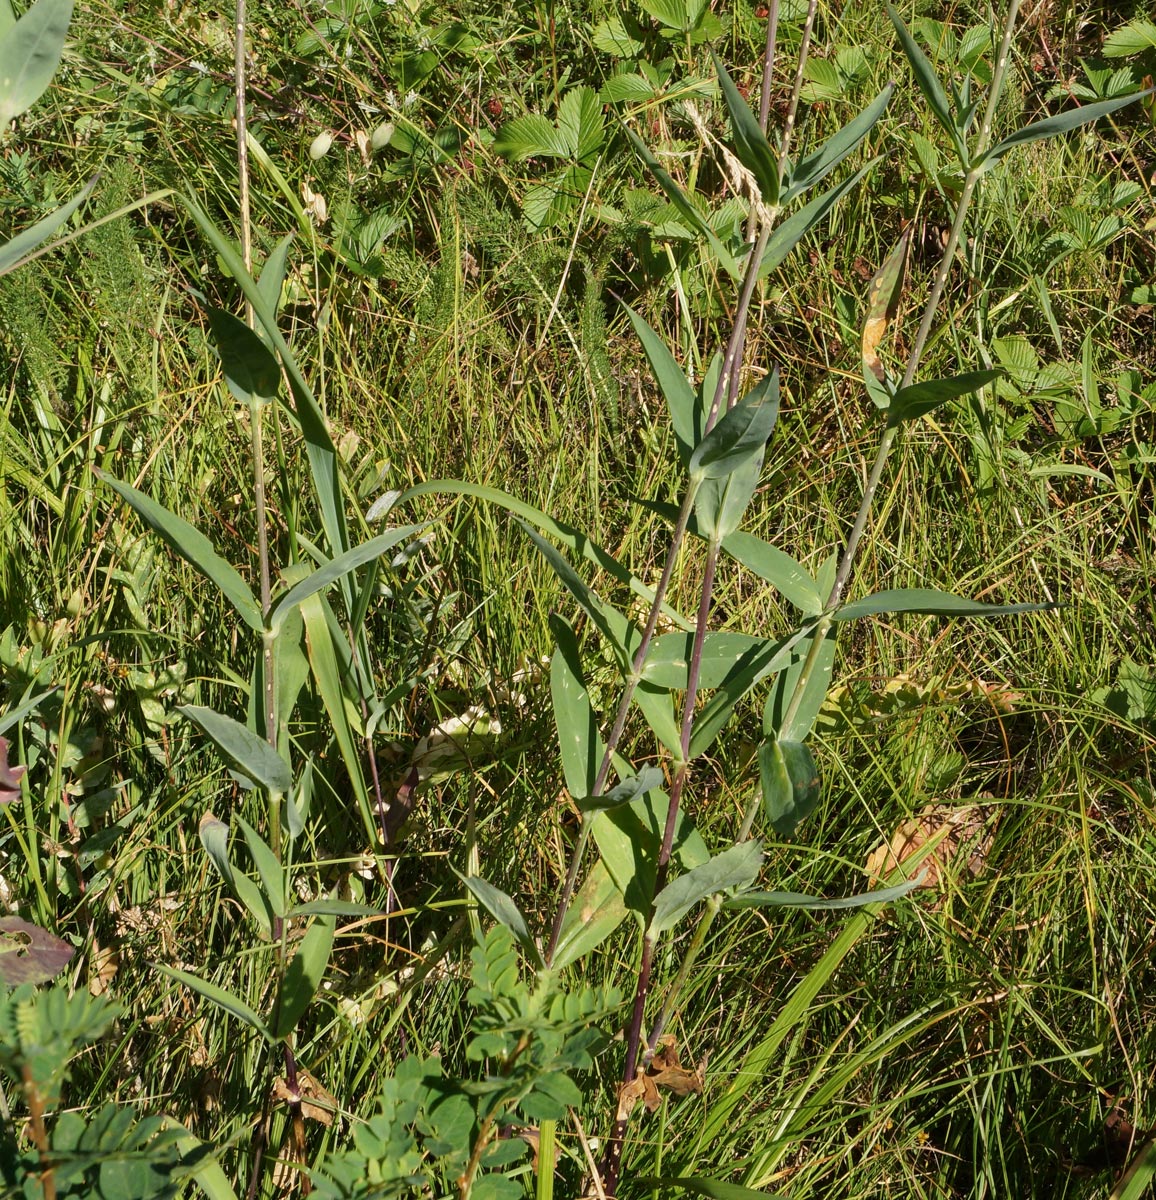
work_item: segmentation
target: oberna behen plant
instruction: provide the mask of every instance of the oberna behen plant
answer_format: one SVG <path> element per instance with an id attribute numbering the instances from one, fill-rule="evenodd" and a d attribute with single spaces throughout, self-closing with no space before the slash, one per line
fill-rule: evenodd
<path id="1" fill-rule="evenodd" d="M 942 255 L 902 375 L 894 378 L 878 352 L 899 308 L 909 236 L 905 231 L 869 285 L 863 332 L 863 383 L 882 424 L 878 450 L 842 553 L 814 576 L 784 551 L 741 529 L 779 412 L 779 370 L 762 369 L 753 387 L 743 393 L 745 332 L 754 290 L 872 165 L 811 199 L 807 195 L 863 142 L 888 107 L 890 84 L 862 114 L 820 146 L 794 159 L 792 137 L 807 38 L 803 42 L 788 118 L 776 139 L 767 134 L 768 104 L 756 118 L 719 59 L 714 63 L 731 125 L 734 157 L 749 201 L 748 233 L 742 245 L 724 245 L 666 170 L 632 132 L 629 137 L 670 201 L 739 284 L 733 329 L 698 388 L 693 386 L 659 335 L 633 309 L 626 310 L 668 408 L 685 477 L 679 506 L 646 502 L 672 524 L 659 583 L 651 589 L 584 535 L 491 488 L 440 480 L 412 488 L 399 503 L 433 491 L 465 494 L 501 505 L 512 512 L 608 648 L 621 676 L 621 695 L 606 732 L 592 704 L 573 625 L 557 616 L 550 679 L 562 774 L 582 819 L 553 920 L 539 937 L 511 898 L 480 878 L 465 879 L 472 896 L 515 937 L 532 964 L 555 970 L 585 957 L 632 913 L 642 940 L 613 1129 L 602 1160 L 598 1194 L 616 1194 L 627 1128 L 648 1060 L 654 1053 L 720 909 L 791 907 L 817 909 L 875 906 L 899 898 L 915 884 L 908 877 L 861 895 L 830 899 L 759 888 L 764 842 L 753 834 L 760 812 L 774 833 L 787 836 L 813 811 L 821 796 L 817 765 L 807 742 L 832 676 L 836 629 L 845 622 L 882 613 L 988 617 L 1047 609 L 1050 603 L 986 604 L 934 589 L 898 589 L 847 600 L 853 568 L 887 461 L 906 424 L 993 383 L 1001 372 L 983 369 L 936 380 L 916 377 L 979 182 L 1016 147 L 1064 133 L 1139 99 L 1134 94 L 1050 116 L 995 141 L 993 123 L 1004 87 L 1019 1 L 1011 0 L 991 70 L 975 55 L 963 66 L 962 81 L 945 87 L 894 8 L 886 7 L 917 86 L 953 148 L 963 177 Z M 758 756 L 760 795 L 746 810 L 732 847 L 711 857 L 684 806 L 692 764 L 711 747 L 742 699 L 768 682 Z M 777 638 L 710 629 L 714 579 L 723 554 L 780 591 L 799 614 L 795 629 Z M 675 976 L 644 1031 L 656 947 L 696 909 L 700 915 Z M 647 600 L 650 610 L 641 627 L 598 595 L 545 534 Z M 691 619 L 670 608 L 666 597 L 688 535 L 706 544 L 699 604 Z M 782 1018 L 795 1021 L 865 927 L 857 917 L 785 1005 Z M 667 771 L 637 767 L 618 753 L 630 713 L 637 706 L 667 759 Z M 787 1030 L 779 1020 L 739 1073 L 764 1064 Z M 763 75 L 769 79 L 775 56 L 777 5 L 772 5 Z M 716 1129 L 741 1099 L 741 1088 L 710 1115 Z M 591 841 L 598 855 L 578 891 Z M 679 1186 L 677 1165 L 661 1183 Z M 658 634 L 662 616 L 678 631 Z"/>

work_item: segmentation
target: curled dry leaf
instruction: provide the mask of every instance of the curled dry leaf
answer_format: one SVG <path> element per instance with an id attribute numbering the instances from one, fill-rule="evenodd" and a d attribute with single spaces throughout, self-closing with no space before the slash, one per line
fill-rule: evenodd
<path id="1" fill-rule="evenodd" d="M 909 225 L 891 253 L 873 277 L 868 287 L 867 314 L 862 333 L 862 357 L 865 368 L 881 381 L 885 378 L 885 368 L 877 351 L 890 323 L 895 317 L 902 289 L 911 230 Z"/>
<path id="2" fill-rule="evenodd" d="M 20 782 L 26 772 L 26 767 L 22 765 L 9 766 L 8 759 L 8 752 L 9 744 L 6 738 L 0 737 L 0 804 L 11 803 L 21 797 Z"/>
<path id="3" fill-rule="evenodd" d="M 920 862 L 917 869 L 921 874 L 918 887 L 938 888 L 943 878 L 953 870 L 964 870 L 977 877 L 982 871 L 994 838 L 994 828 L 983 808 L 977 805 L 955 808 L 945 805 L 928 805 L 916 816 L 902 822 L 888 843 L 881 844 L 868 857 L 865 868 L 874 886 L 913 856 L 930 841 L 937 839 L 938 843 Z"/>
<path id="4" fill-rule="evenodd" d="M 275 1081 L 272 1090 L 273 1099 L 291 1105 L 300 1104 L 301 1113 L 304 1118 L 318 1122 L 327 1127 L 333 1124 L 334 1114 L 339 1111 L 339 1103 L 308 1070 L 299 1065 L 297 1069 L 298 1091 L 294 1092 L 290 1089 L 286 1080 L 279 1078 Z"/>
<path id="5" fill-rule="evenodd" d="M 648 1112 L 654 1112 L 661 1104 L 660 1088 L 669 1090 L 677 1096 L 701 1093 L 703 1088 L 703 1073 L 700 1067 L 689 1070 L 681 1066 L 674 1035 L 666 1035 L 661 1038 L 651 1061 L 636 1073 L 635 1079 L 623 1085 L 619 1090 L 617 1118 L 626 1121 L 640 1098 Z"/>
<path id="6" fill-rule="evenodd" d="M 530 1147 L 532 1156 L 532 1168 L 535 1174 L 538 1170 L 540 1145 L 540 1130 L 536 1127 L 525 1127 L 511 1126 L 502 1131 L 501 1137 L 516 1137 L 523 1141 Z M 555 1144 L 554 1153 L 554 1164 L 556 1168 L 561 1156 L 561 1148 Z"/>

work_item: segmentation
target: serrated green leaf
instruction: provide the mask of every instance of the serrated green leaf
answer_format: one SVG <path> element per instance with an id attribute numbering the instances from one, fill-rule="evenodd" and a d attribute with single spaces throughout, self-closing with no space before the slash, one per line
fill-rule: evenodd
<path id="1" fill-rule="evenodd" d="M 723 97 L 731 119 L 733 137 L 737 156 L 753 175 L 764 203 L 768 206 L 775 206 L 779 200 L 780 179 L 777 154 L 768 141 L 756 118 L 718 57 L 712 51 L 712 58 L 719 80 Z"/>
<path id="2" fill-rule="evenodd" d="M 781 741 L 771 738 L 760 743 L 758 758 L 764 810 L 771 825 L 779 835 L 788 836 L 813 811 L 821 795 L 820 782 L 816 765 L 810 749 L 804 743 Z"/>
<path id="3" fill-rule="evenodd" d="M 1101 48 L 1102 57 L 1110 59 L 1139 54 L 1156 48 L 1156 24 L 1148 20 L 1137 18 L 1109 34 L 1105 39 Z"/>
<path id="4" fill-rule="evenodd" d="M 13 120 L 32 107 L 48 87 L 60 63 L 73 9 L 72 0 L 39 0 L 4 33 L 0 43 L 0 129 L 6 129 Z"/>
<path id="5" fill-rule="evenodd" d="M 601 104 L 592 87 L 580 86 L 569 90 L 563 96 L 558 109 L 558 127 L 572 158 L 581 161 L 595 156 L 601 148 L 604 138 L 604 124 Z"/>
<path id="6" fill-rule="evenodd" d="M 757 877 L 763 861 L 763 852 L 760 843 L 752 840 L 734 846 L 674 880 L 655 897 L 648 937 L 654 937 L 674 927 L 691 908 L 714 894 L 748 887 Z"/>
<path id="7" fill-rule="evenodd" d="M 1056 603 L 1026 603 L 1005 605 L 991 604 L 965 599 L 953 594 L 935 589 L 912 588 L 887 590 L 844 605 L 832 614 L 832 620 L 839 622 L 888 613 L 913 613 L 953 617 L 962 616 L 989 617 L 1019 613 L 1049 611 L 1060 606 Z"/>
<path id="8" fill-rule="evenodd" d="M 181 705 L 176 710 L 193 722 L 210 738 L 232 766 L 258 785 L 281 794 L 287 793 L 292 785 L 292 776 L 288 766 L 277 751 L 245 726 L 233 719 L 206 707 L 193 705 Z"/>
<path id="9" fill-rule="evenodd" d="M 158 534 L 175 552 L 217 586 L 224 597 L 229 600 L 248 626 L 260 634 L 265 631 L 260 608 L 247 585 L 236 570 L 217 554 L 209 539 L 187 521 L 168 510 L 137 489 L 114 478 L 99 468 L 93 467 L 95 474 L 122 497 L 154 532 Z"/>
<path id="10" fill-rule="evenodd" d="M 1000 370 L 983 370 L 949 378 L 930 380 L 899 389 L 891 399 L 887 412 L 887 425 L 894 426 L 923 417 L 950 400 L 974 393 L 1005 374 Z"/>

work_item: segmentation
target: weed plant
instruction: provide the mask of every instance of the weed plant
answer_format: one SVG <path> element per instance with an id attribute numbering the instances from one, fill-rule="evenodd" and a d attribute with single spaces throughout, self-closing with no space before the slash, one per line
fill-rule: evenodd
<path id="1" fill-rule="evenodd" d="M 1148 932 L 1156 662 L 1152 617 L 1151 98 L 1142 94 L 1156 39 L 1144 13 L 1099 30 L 1084 13 L 969 11 L 779 3 L 722 14 L 694 2 L 648 0 L 630 11 L 349 6 L 232 14 L 84 10 L 53 87 L 9 102 L 2 219 L 60 242 L 14 272 L 36 239 L 0 246 L 8 389 L 2 440 L 4 717 L 4 883 L 3 961 L 40 964 L 0 1010 L 7 1130 L 0 1167 L 12 1194 L 274 1196 L 755 1195 L 1140 1197 L 1152 1175 Z M 23 21 L 48 18 L 62 43 L 69 5 L 42 0 Z"/>

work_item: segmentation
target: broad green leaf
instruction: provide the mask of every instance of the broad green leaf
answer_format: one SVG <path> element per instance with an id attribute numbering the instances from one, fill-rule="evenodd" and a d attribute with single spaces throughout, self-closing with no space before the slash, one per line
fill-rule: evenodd
<path id="1" fill-rule="evenodd" d="M 276 793 L 286 794 L 292 786 L 292 777 L 288 766 L 277 751 L 244 725 L 229 717 L 203 706 L 181 705 L 176 710 L 195 723 L 214 743 L 231 765 L 254 783 Z"/>
<path id="2" fill-rule="evenodd" d="M 659 1177 L 639 1177 L 633 1181 L 640 1188 L 676 1189 L 707 1197 L 711 1200 L 781 1200 L 782 1193 L 771 1193 L 750 1188 L 701 1176 L 663 1176 Z"/>
<path id="3" fill-rule="evenodd" d="M 260 607 L 238 572 L 226 561 L 218 555 L 208 538 L 188 522 L 165 508 L 137 489 L 114 478 L 99 468 L 93 467 L 94 473 L 124 499 L 137 513 L 173 550 L 218 587 L 221 593 L 231 602 L 247 625 L 262 634 L 264 626 Z"/>
<path id="4" fill-rule="evenodd" d="M 637 153 L 647 166 L 664 192 L 687 223 L 706 240 L 720 265 L 734 279 L 739 279 L 742 273 L 736 258 L 730 253 L 678 185 L 639 138 L 630 129 L 625 131 Z"/>
<path id="5" fill-rule="evenodd" d="M 329 587 L 334 581 L 385 553 L 400 542 L 420 534 L 427 525 L 410 525 L 391 530 L 350 549 L 334 558 L 291 588 L 274 602 L 270 610 L 269 625 L 273 631 L 279 630 L 287 615 L 306 598 Z"/>
<path id="6" fill-rule="evenodd" d="M 777 225 L 770 237 L 759 266 L 758 279 L 763 280 L 782 263 L 801 240 L 824 219 L 837 202 L 858 184 L 873 166 L 872 162 L 863 166 L 852 176 L 836 185 L 795 212 Z"/>
<path id="7" fill-rule="evenodd" d="M 560 616 L 551 616 L 551 625 L 557 644 L 550 666 L 551 695 L 564 778 L 571 797 L 585 797 L 591 794 L 605 752 L 582 669 L 577 641 L 570 623 Z"/>
<path id="8" fill-rule="evenodd" d="M 67 203 L 0 246 L 0 277 L 20 266 L 25 257 L 64 226 L 92 191 L 96 181 L 95 176 L 82 190 Z"/>
<path id="9" fill-rule="evenodd" d="M 970 600 L 936 589 L 911 588 L 887 590 L 844 605 L 833 613 L 832 620 L 839 622 L 887 613 L 914 613 L 954 617 L 959 616 L 990 617 L 1017 613 L 1049 611 L 1060 606 L 1055 603 L 1025 603 L 1005 605 L 991 604 Z"/>
<path id="10" fill-rule="evenodd" d="M 559 970 L 585 956 L 607 939 L 622 922 L 628 911 L 622 895 L 603 862 L 598 860 L 591 869 L 583 886 L 579 889 L 563 922 L 553 961 L 554 968 Z"/>
<path id="11" fill-rule="evenodd" d="M 510 931 L 531 960 L 537 965 L 541 966 L 541 955 L 525 920 L 513 899 L 505 892 L 478 876 L 465 876 L 455 871 L 472 894 L 491 916 Z"/>
<path id="12" fill-rule="evenodd" d="M 223 1010 L 236 1017 L 258 1033 L 271 1044 L 277 1040 L 260 1016 L 239 998 L 222 988 L 202 978 L 185 971 L 157 963 L 155 969 L 175 981 L 183 984 Z"/>
<path id="13" fill-rule="evenodd" d="M 269 846 L 252 827 L 238 814 L 235 819 L 242 831 L 261 882 L 263 891 L 275 916 L 283 919 L 287 909 L 287 880 L 285 870 Z"/>
<path id="14" fill-rule="evenodd" d="M 811 750 L 803 743 L 766 739 L 760 744 L 758 756 L 764 810 L 772 827 L 779 835 L 788 836 L 813 811 L 819 800 L 821 791 L 817 769 Z"/>
<path id="15" fill-rule="evenodd" d="M 725 552 L 760 578 L 774 586 L 785 598 L 808 616 L 817 616 L 823 609 L 823 599 L 813 578 L 793 557 L 750 533 L 735 531 L 723 539 L 722 547 Z"/>
<path id="16" fill-rule="evenodd" d="M 953 119 L 947 96 L 934 68 L 914 39 L 901 18 L 888 1 L 885 7 L 899 38 L 902 48 L 911 65 L 916 82 L 936 118 L 952 140 L 962 165 L 966 166 L 966 149 Z"/>
<path id="17" fill-rule="evenodd" d="M 723 902 L 726 908 L 779 907 L 810 910 L 830 910 L 855 908 L 874 903 L 888 903 L 903 897 L 920 884 L 918 878 L 887 888 L 880 888 L 866 893 L 829 899 L 809 896 L 805 894 L 780 891 L 742 893 Z"/>
<path id="18" fill-rule="evenodd" d="M 205 850 L 216 869 L 236 897 L 244 906 L 257 923 L 264 937 L 269 939 L 272 935 L 273 915 L 269 902 L 255 882 L 242 872 L 235 870 L 228 853 L 229 826 L 207 811 L 202 817 L 199 824 L 199 835 Z"/>
<path id="19" fill-rule="evenodd" d="M 680 725 L 674 714 L 673 698 L 667 691 L 655 689 L 647 682 L 640 682 L 634 691 L 633 700 L 638 706 L 651 729 L 663 745 L 671 754 L 675 765 L 681 764 L 682 760 Z"/>
<path id="20" fill-rule="evenodd" d="M 287 271 L 287 256 L 295 235 L 289 232 L 273 249 L 264 262 L 257 283 L 257 288 L 268 311 L 275 315 L 280 306 L 282 290 Z"/>
<path id="21" fill-rule="evenodd" d="M 602 795 L 576 798 L 576 804 L 580 811 L 588 814 L 610 810 L 631 802 L 639 796 L 662 786 L 664 779 L 662 770 L 651 767 L 642 769 L 637 775 L 627 777 Z"/>
<path id="22" fill-rule="evenodd" d="M 765 205 L 774 207 L 778 202 L 780 181 L 777 153 L 770 144 L 757 119 L 741 95 L 719 58 L 712 51 L 712 57 L 731 121 L 735 152 L 754 177 Z"/>
<path id="23" fill-rule="evenodd" d="M 682 34 L 688 33 L 695 28 L 702 16 L 706 5 L 706 0 L 639 0 L 640 7 L 661 24 Z"/>
<path id="24" fill-rule="evenodd" d="M 779 408 L 778 373 L 776 369 L 723 415 L 695 449 L 688 466 L 691 478 L 698 481 L 722 478 L 729 475 L 745 462 L 761 453 L 774 428 Z"/>
<path id="25" fill-rule="evenodd" d="M 744 654 L 731 670 L 715 694 L 695 719 L 688 756 L 693 760 L 706 751 L 729 720 L 735 706 L 762 678 L 789 665 L 794 648 L 813 626 L 809 624 L 802 629 L 778 641 L 766 642 Z"/>
<path id="26" fill-rule="evenodd" d="M 665 343 L 640 315 L 628 305 L 623 304 L 638 336 L 668 408 L 680 455 L 684 463 L 688 463 L 701 438 L 703 416 L 695 391 Z"/>
<path id="27" fill-rule="evenodd" d="M 293 1033 L 320 986 L 329 962 L 335 931 L 335 916 L 328 915 L 317 918 L 309 927 L 283 977 L 273 1033 L 276 1038 L 283 1039 Z"/>
<path id="28" fill-rule="evenodd" d="M 892 426 L 923 417 L 948 401 L 977 391 L 1005 374 L 1002 370 L 983 370 L 949 378 L 926 381 L 898 390 L 891 399 L 887 412 L 887 423 Z"/>
<path id="29" fill-rule="evenodd" d="M 672 633 L 661 635 L 653 640 L 642 668 L 642 678 L 657 687 L 681 691 L 687 687 L 690 657 L 694 640 L 694 634 Z M 732 631 L 709 631 L 704 639 L 700 663 L 699 687 L 710 691 L 720 686 L 743 655 L 751 653 L 755 648 L 768 645 L 767 639 Z"/>
<path id="30" fill-rule="evenodd" d="M 784 205 L 821 180 L 850 153 L 858 146 L 886 111 L 894 90 L 894 84 L 890 82 L 869 106 L 811 154 L 799 161 L 791 172 L 789 184 L 785 190 L 782 199 Z"/>
<path id="31" fill-rule="evenodd" d="M 763 734 L 788 742 L 803 742 L 811 732 L 830 685 L 835 656 L 835 632 L 832 628 L 826 635 L 820 648 L 802 699 L 792 720 L 784 726 L 783 719 L 811 649 L 816 633 L 809 634 L 797 648 L 798 658 L 777 677 L 764 707 Z"/>
<path id="32" fill-rule="evenodd" d="M 1071 109 L 1033 123 L 1015 132 L 990 149 L 975 165 L 986 171 L 996 164 L 1006 153 L 1019 146 L 1067 132 L 1080 126 L 1097 120 L 1121 108 L 1151 95 L 1156 89 L 1150 88 L 1140 92 Z"/>
<path id="33" fill-rule="evenodd" d="M 734 846 L 674 880 L 656 896 L 648 936 L 653 937 L 674 927 L 691 908 L 714 894 L 748 887 L 757 877 L 763 861 L 763 851 L 760 843 L 752 840 Z"/>
<path id="34" fill-rule="evenodd" d="M 1100 51 L 1104 58 L 1114 58 L 1125 57 L 1156 49 L 1156 23 L 1138 17 L 1120 28 L 1115 30 L 1104 40 Z"/>
<path id="35" fill-rule="evenodd" d="M 0 43 L 0 129 L 7 129 L 11 121 L 32 107 L 48 87 L 61 59 L 73 8 L 72 0 L 39 0 L 4 33 Z"/>
<path id="36" fill-rule="evenodd" d="M 227 384 L 234 397 L 242 404 L 271 401 L 279 392 L 281 380 L 281 369 L 272 352 L 256 333 L 233 314 L 211 305 L 206 306 L 213 341 L 218 352 Z"/>
<path id="37" fill-rule="evenodd" d="M 590 589 L 564 557 L 548 542 L 525 522 L 519 521 L 520 525 L 553 570 L 561 582 L 571 593 L 601 633 L 614 653 L 623 671 L 630 672 L 630 661 L 626 647 L 608 617 L 609 612 L 613 611 Z M 621 614 L 615 614 L 625 621 Z"/>

